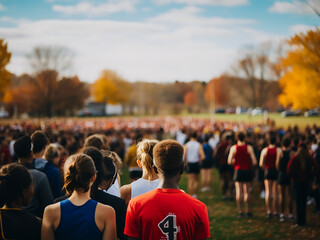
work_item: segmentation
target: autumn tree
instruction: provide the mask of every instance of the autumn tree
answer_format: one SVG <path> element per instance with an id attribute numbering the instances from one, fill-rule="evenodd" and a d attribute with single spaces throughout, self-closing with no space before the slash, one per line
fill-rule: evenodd
<path id="1" fill-rule="evenodd" d="M 280 80 L 280 85 L 282 89 L 282 93 L 279 97 L 280 103 L 284 106 L 291 106 L 295 109 L 308 109 L 318 107 L 320 106 L 320 29 L 318 28 L 315 30 L 310 30 L 306 33 L 297 34 L 288 40 L 288 44 L 292 47 L 285 58 L 281 59 L 281 67 L 285 69 L 285 74 Z"/>
<path id="2" fill-rule="evenodd" d="M 71 115 L 74 115 L 75 110 L 82 108 L 86 99 L 90 96 L 89 86 L 85 83 L 80 81 L 78 77 L 74 76 L 75 77 L 64 77 L 60 80 L 58 82 L 55 95 L 54 112 L 61 114 L 59 115 L 64 115 L 68 113 Z"/>
<path id="3" fill-rule="evenodd" d="M 128 100 L 132 89 L 131 84 L 118 75 L 116 72 L 109 70 L 106 70 L 102 71 L 101 76 L 93 83 L 92 88 L 92 93 L 96 101 L 99 102 L 113 104 L 125 104 Z"/>
<path id="4" fill-rule="evenodd" d="M 39 72 L 36 76 L 32 76 L 25 74 L 21 76 L 13 78 L 12 84 L 5 95 L 4 100 L 10 107 L 12 113 L 14 108 L 18 114 L 26 112 L 32 115 L 45 116 L 50 117 L 57 114 L 66 114 L 67 110 L 71 115 L 76 110 L 83 107 L 85 101 L 89 94 L 89 90 L 85 83 L 81 82 L 76 76 L 69 78 L 65 77 L 60 80 L 56 71 L 50 70 Z"/>
<path id="5" fill-rule="evenodd" d="M 196 94 L 192 91 L 190 91 L 186 93 L 184 97 L 184 103 L 188 108 L 189 112 L 192 112 L 192 109 L 196 102 Z"/>
<path id="6" fill-rule="evenodd" d="M 38 46 L 33 49 L 31 53 L 26 56 L 29 60 L 31 66 L 34 70 L 36 72 L 40 72 L 49 70 L 53 70 L 59 73 L 60 73 L 68 69 L 72 66 L 72 59 L 73 55 L 71 50 L 65 47 L 57 46 Z"/>
<path id="7" fill-rule="evenodd" d="M 235 76 L 246 80 L 246 84 L 237 87 L 239 94 L 243 95 L 247 102 L 253 107 L 264 106 L 268 96 L 267 81 L 274 80 L 278 80 L 277 75 L 274 67 L 276 63 L 271 60 L 271 56 L 274 52 L 274 48 L 271 43 L 267 42 L 255 47 L 252 46 L 247 48 L 243 49 L 241 56 L 234 68 L 233 68 Z M 246 87 L 250 90 L 248 95 L 246 89 Z"/>
<path id="8" fill-rule="evenodd" d="M 223 106 L 227 105 L 230 99 L 230 87 L 228 80 L 229 76 L 223 75 L 222 76 L 215 78 L 214 78 L 206 85 L 205 92 L 205 98 L 206 100 L 210 105 L 212 109 L 215 106 Z"/>
<path id="9" fill-rule="evenodd" d="M 4 96 L 6 88 L 10 85 L 11 74 L 7 71 L 6 67 L 8 63 L 9 63 L 11 58 L 11 54 L 8 50 L 8 46 L 7 43 L 5 43 L 4 39 L 0 39 L 0 99 L 2 100 Z"/>

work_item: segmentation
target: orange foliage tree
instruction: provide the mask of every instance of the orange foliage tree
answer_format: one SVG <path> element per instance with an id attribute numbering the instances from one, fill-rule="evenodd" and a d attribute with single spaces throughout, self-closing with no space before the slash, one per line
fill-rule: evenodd
<path id="1" fill-rule="evenodd" d="M 205 94 L 205 98 L 208 103 L 220 106 L 222 106 L 226 105 L 229 101 L 230 94 L 229 96 L 230 89 L 228 86 L 228 81 L 229 77 L 225 75 L 213 79 L 206 85 Z"/>
<path id="2" fill-rule="evenodd" d="M 6 103 L 17 109 L 17 113 L 22 113 L 24 112 L 40 116 L 44 115 L 50 117 L 59 114 L 59 115 L 66 114 L 67 110 L 72 115 L 75 110 L 83 107 L 85 101 L 89 95 L 89 90 L 85 84 L 78 79 L 78 77 L 64 78 L 59 80 L 57 72 L 52 70 L 47 70 L 40 72 L 34 77 L 25 74 L 15 79 L 15 83 L 9 88 L 5 95 L 4 100 Z"/>
<path id="3" fill-rule="evenodd" d="M 188 109 L 190 113 L 192 110 L 192 106 L 194 106 L 196 102 L 196 94 L 192 91 L 190 91 L 186 93 L 184 97 L 184 103 L 187 107 L 188 105 Z"/>
<path id="4" fill-rule="evenodd" d="M 97 102 L 101 102 L 113 104 L 123 104 L 128 101 L 130 94 L 130 93 L 132 89 L 131 84 L 119 76 L 116 72 L 109 70 L 104 70 L 99 78 L 93 83 L 92 88 L 92 93 L 94 97 Z"/>
<path id="5" fill-rule="evenodd" d="M 318 107 L 320 106 L 320 28 L 315 30 L 311 30 L 306 33 L 297 34 L 288 40 L 289 45 L 292 47 L 285 58 L 281 59 L 281 67 L 285 69 L 285 73 L 280 80 L 280 85 L 282 89 L 282 93 L 279 97 L 280 103 L 284 106 L 291 106 L 295 109 L 308 109 Z"/>
<path id="6" fill-rule="evenodd" d="M 4 41 L 4 39 L 0 39 L 0 100 L 1 98 L 1 101 L 4 96 L 6 88 L 10 85 L 11 75 L 6 69 L 7 64 L 9 63 L 11 58 L 11 54 L 8 50 L 7 42 L 6 44 Z"/>

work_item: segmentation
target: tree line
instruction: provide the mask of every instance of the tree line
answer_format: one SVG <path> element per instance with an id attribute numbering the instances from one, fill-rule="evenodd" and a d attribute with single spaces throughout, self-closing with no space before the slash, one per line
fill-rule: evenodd
<path id="1" fill-rule="evenodd" d="M 160 113 L 165 114 L 178 114 L 183 111 L 196 112 L 207 112 L 219 107 L 261 107 L 273 111 L 283 108 L 306 109 L 320 107 L 320 29 L 316 28 L 307 32 L 294 35 L 284 43 L 278 44 L 265 43 L 255 46 L 249 46 L 241 49 L 237 59 L 227 72 L 208 81 L 195 80 L 190 82 L 177 81 L 168 83 L 142 82 L 144 81 L 129 82 L 113 70 L 103 70 L 99 78 L 92 84 L 81 81 L 77 76 L 67 76 L 62 73 L 72 65 L 72 51 L 62 47 L 37 47 L 27 56 L 33 69 L 33 74 L 24 74 L 17 76 L 7 71 L 6 66 L 10 62 L 11 54 L 4 39 L 0 39 L 0 98 L 10 112 L 18 114 L 27 113 L 33 116 L 71 116 L 84 106 L 85 102 L 89 99 L 97 102 L 123 105 L 126 114 L 141 114 L 156 115 Z"/>

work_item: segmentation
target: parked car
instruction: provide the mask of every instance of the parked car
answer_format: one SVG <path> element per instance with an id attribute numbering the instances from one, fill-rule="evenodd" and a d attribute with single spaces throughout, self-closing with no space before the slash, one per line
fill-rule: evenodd
<path id="1" fill-rule="evenodd" d="M 294 111 L 286 110 L 288 111 L 284 111 L 281 113 L 281 117 L 285 117 L 298 116 L 300 115 L 300 111 Z"/>
<path id="2" fill-rule="evenodd" d="M 305 112 L 304 115 L 306 117 L 316 116 L 320 116 L 320 111 L 316 109 L 312 110 L 310 110 Z"/>
<path id="3" fill-rule="evenodd" d="M 215 111 L 215 113 L 220 114 L 224 114 L 226 111 L 226 109 L 222 108 L 216 108 Z"/>
<path id="4" fill-rule="evenodd" d="M 227 114 L 235 114 L 236 113 L 236 109 L 234 108 L 227 108 L 225 112 Z"/>
<path id="5" fill-rule="evenodd" d="M 83 117 L 98 116 L 103 116 L 103 113 L 100 111 L 95 110 L 93 109 L 85 108 L 83 109 L 79 111 L 78 110 L 77 116 L 79 117 Z"/>

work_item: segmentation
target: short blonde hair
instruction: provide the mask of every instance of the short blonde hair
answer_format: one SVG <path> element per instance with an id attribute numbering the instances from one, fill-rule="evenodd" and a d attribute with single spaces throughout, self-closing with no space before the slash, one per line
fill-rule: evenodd
<path id="1" fill-rule="evenodd" d="M 51 144 L 47 146 L 44 153 L 43 158 L 48 161 L 48 162 L 53 163 L 54 159 L 57 157 L 59 157 L 58 148 L 53 144 Z"/>

